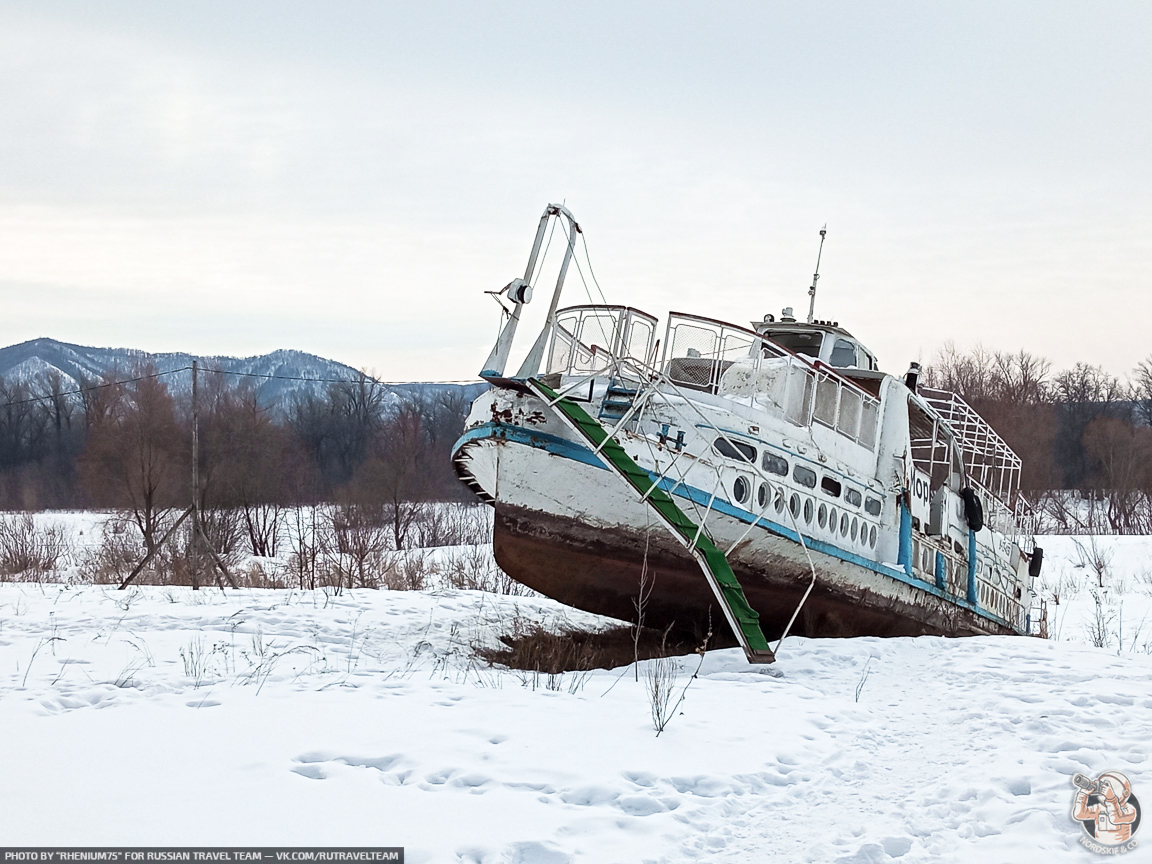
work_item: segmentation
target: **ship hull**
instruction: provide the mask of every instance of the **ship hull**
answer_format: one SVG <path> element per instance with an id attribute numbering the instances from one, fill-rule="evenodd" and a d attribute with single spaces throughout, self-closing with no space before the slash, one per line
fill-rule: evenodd
<path id="1" fill-rule="evenodd" d="M 696 561 L 652 517 L 646 507 L 587 450 L 568 443 L 558 448 L 547 436 L 524 436 L 520 430 L 494 427 L 462 444 L 457 456 L 465 455 L 473 482 L 485 488 L 495 506 L 493 543 L 497 563 L 514 579 L 569 606 L 631 622 L 642 616 L 645 626 L 675 629 L 682 637 L 699 638 L 711 630 L 714 644 L 732 642 L 715 599 Z M 1012 634 L 1012 628 L 947 600 L 894 567 L 867 560 L 856 550 L 839 548 L 810 537 L 799 543 L 798 534 L 786 526 L 717 501 L 707 523 L 713 539 L 725 551 L 750 605 L 759 613 L 762 628 L 769 639 L 781 636 L 812 582 L 812 563 L 818 576 L 790 632 L 814 637 Z M 693 497 L 693 490 L 680 488 L 672 494 L 685 499 Z"/>

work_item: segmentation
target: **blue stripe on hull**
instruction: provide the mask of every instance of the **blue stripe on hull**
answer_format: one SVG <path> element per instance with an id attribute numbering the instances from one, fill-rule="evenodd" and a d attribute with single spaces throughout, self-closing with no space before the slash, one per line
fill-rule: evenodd
<path id="1" fill-rule="evenodd" d="M 598 456 L 586 447 L 551 434 L 518 426 L 490 422 L 466 431 L 453 446 L 454 454 L 468 444 L 490 439 L 507 441 L 546 451 L 551 454 L 604 470 L 608 470 Z M 910 542 L 911 522 L 909 514 L 908 521 L 909 543 L 907 571 L 871 560 L 826 541 L 804 535 L 803 542 L 809 549 L 840 561 L 858 566 L 921 590 L 1009 629 L 1016 629 L 1010 622 L 990 613 L 968 599 L 950 595 L 934 584 L 912 575 Z M 747 524 L 757 523 L 771 532 L 795 543 L 800 543 L 800 536 L 792 529 L 743 509 L 693 486 L 665 478 L 658 484 L 663 490 L 707 508 L 711 498 L 711 509 Z M 657 477 L 649 471 L 653 481 Z"/>

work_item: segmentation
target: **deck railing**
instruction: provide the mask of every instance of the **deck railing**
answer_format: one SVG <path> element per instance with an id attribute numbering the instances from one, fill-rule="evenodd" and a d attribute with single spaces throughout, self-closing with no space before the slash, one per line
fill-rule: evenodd
<path id="1" fill-rule="evenodd" d="M 775 412 L 800 427 L 817 422 L 870 449 L 875 446 L 879 413 L 879 401 L 823 363 L 790 352 L 753 331 L 713 319 L 673 312 L 669 317 L 661 368 L 671 381 L 681 386 L 715 394 L 752 400 L 760 408 Z"/>
<path id="2" fill-rule="evenodd" d="M 639 310 L 624 306 L 584 305 L 557 310 L 545 372 L 566 375 L 589 375 L 628 358 L 650 366 L 654 359 L 654 342 L 657 319 Z"/>

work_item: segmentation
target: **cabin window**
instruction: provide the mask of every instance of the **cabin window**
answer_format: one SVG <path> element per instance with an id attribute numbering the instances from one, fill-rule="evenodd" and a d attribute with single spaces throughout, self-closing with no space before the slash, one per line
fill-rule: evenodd
<path id="1" fill-rule="evenodd" d="M 742 476 L 736 478 L 733 484 L 733 493 L 735 498 L 738 503 L 743 503 L 749 498 L 749 485 L 747 480 Z"/>
<path id="2" fill-rule="evenodd" d="M 864 508 L 866 512 L 873 516 L 879 516 L 882 508 L 882 502 L 876 498 L 868 497 L 865 502 Z"/>
<path id="3" fill-rule="evenodd" d="M 739 441 L 731 441 L 726 438 L 720 437 L 715 440 L 713 445 L 716 451 L 725 457 L 755 463 L 757 454 L 756 449 L 752 446 Z"/>
<path id="4" fill-rule="evenodd" d="M 856 365 L 856 352 L 855 345 L 851 342 L 845 339 L 837 339 L 830 357 L 829 364 L 834 367 L 848 367 Z"/>
<path id="5" fill-rule="evenodd" d="M 781 476 L 787 476 L 789 468 L 787 460 L 769 452 L 765 451 L 762 456 L 762 466 L 765 471 Z"/>
<path id="6" fill-rule="evenodd" d="M 813 418 L 827 426 L 834 426 L 836 418 L 838 404 L 839 388 L 838 382 L 833 378 L 822 375 L 817 382 Z"/>
<path id="7" fill-rule="evenodd" d="M 801 485 L 810 488 L 815 488 L 816 484 L 816 474 L 813 470 L 801 465 L 796 465 L 793 474 L 793 479 Z"/>
<path id="8" fill-rule="evenodd" d="M 861 493 L 857 489 L 848 488 L 845 493 L 845 499 L 851 506 L 860 506 L 862 499 Z"/>
<path id="9" fill-rule="evenodd" d="M 840 432 L 849 438 L 856 439 L 859 435 L 862 397 L 859 392 L 845 387 L 841 393 L 840 406 L 837 427 Z"/>
<path id="10" fill-rule="evenodd" d="M 821 479 L 821 488 L 824 493 L 833 497 L 839 497 L 842 489 L 840 482 L 831 477 L 825 476 Z"/>
<path id="11" fill-rule="evenodd" d="M 859 443 L 871 449 L 875 447 L 879 404 L 870 400 L 864 400 L 862 407 L 860 420 Z"/>
<path id="12" fill-rule="evenodd" d="M 814 386 L 814 377 L 811 372 L 792 366 L 788 374 L 787 395 L 785 402 L 785 418 L 796 425 L 807 426 L 811 408 Z"/>

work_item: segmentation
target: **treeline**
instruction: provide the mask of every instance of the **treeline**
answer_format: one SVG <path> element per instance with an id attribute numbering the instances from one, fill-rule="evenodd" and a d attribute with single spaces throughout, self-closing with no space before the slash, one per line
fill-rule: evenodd
<path id="1" fill-rule="evenodd" d="M 467 396 L 458 389 L 424 394 L 395 390 L 368 377 L 328 385 L 323 394 L 299 394 L 286 410 L 275 412 L 262 404 L 250 379 L 200 373 L 198 401 L 200 503 L 203 509 L 243 511 L 249 533 L 259 534 L 258 521 L 274 507 L 335 501 L 374 509 L 393 522 L 399 548 L 406 503 L 469 499 L 450 468 L 450 448 L 462 429 L 468 406 Z M 28 381 L 0 381 L 0 510 L 108 508 L 130 511 L 150 549 L 160 526 L 172 509 L 185 509 L 192 501 L 192 399 L 187 389 L 174 396 L 166 376 L 149 366 L 82 383 L 80 392 L 56 372 Z"/>
<path id="2" fill-rule="evenodd" d="M 924 371 L 924 385 L 957 392 L 991 424 L 1023 460 L 1022 491 L 1041 506 L 1055 529 L 1152 534 L 1152 356 L 1140 364 L 1126 380 L 1095 366 L 1083 363 L 1054 374 L 1050 361 L 1023 351 L 1015 353 L 987 351 L 979 347 L 965 354 L 949 343 Z"/>

